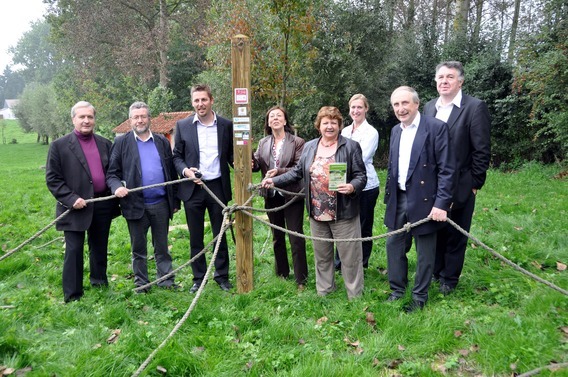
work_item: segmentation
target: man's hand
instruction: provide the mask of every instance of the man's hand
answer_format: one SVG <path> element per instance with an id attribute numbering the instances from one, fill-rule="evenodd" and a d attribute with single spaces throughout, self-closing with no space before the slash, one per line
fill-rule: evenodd
<path id="1" fill-rule="evenodd" d="M 122 198 L 128 195 L 129 191 L 126 187 L 120 187 L 115 190 L 114 195 L 119 198 Z"/>
<path id="2" fill-rule="evenodd" d="M 73 205 L 73 209 L 81 209 L 86 207 L 87 205 L 86 201 L 82 198 L 78 198 Z"/>
<path id="3" fill-rule="evenodd" d="M 447 219 L 447 211 L 440 209 L 436 207 L 433 207 L 429 215 L 428 215 L 432 220 L 441 222 L 442 221 L 446 221 Z"/>

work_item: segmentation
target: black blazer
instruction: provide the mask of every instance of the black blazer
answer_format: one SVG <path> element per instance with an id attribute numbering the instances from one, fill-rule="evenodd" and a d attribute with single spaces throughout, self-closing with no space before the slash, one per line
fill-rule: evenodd
<path id="1" fill-rule="evenodd" d="M 450 144 L 448 128 L 446 124 L 435 118 L 422 115 L 412 148 L 406 184 L 408 222 L 413 223 L 427 217 L 434 206 L 449 212 L 452 202 L 452 194 L 454 183 L 455 162 Z M 394 229 L 396 220 L 397 210 L 399 146 L 402 130 L 399 123 L 392 128 L 390 142 L 388 168 L 384 201 L 386 205 L 384 223 L 390 229 Z M 412 234 L 417 235 L 427 234 L 435 231 L 446 223 L 431 221 L 412 229 Z"/>
<path id="2" fill-rule="evenodd" d="M 111 149 L 109 167 L 106 176 L 107 184 L 113 194 L 122 184 L 121 180 L 125 182 L 127 188 L 131 189 L 142 186 L 142 174 L 140 158 L 136 140 L 132 130 L 124 135 L 117 137 Z M 170 143 L 163 135 L 153 134 L 154 142 L 160 157 L 162 169 L 165 181 L 171 181 L 177 179 L 177 175 L 173 162 L 173 157 Z M 144 213 L 144 200 L 142 191 L 130 193 L 125 197 L 120 199 L 120 204 L 123 216 L 127 219 L 134 220 L 140 219 Z M 165 185 L 167 199 L 170 211 L 170 218 L 172 218 L 175 210 L 180 208 L 178 199 L 176 198 L 177 190 L 177 185 Z"/>
<path id="3" fill-rule="evenodd" d="M 456 160 L 456 186 L 453 194 L 454 208 L 461 208 L 472 193 L 472 189 L 481 189 L 485 183 L 487 170 L 489 166 L 491 154 L 490 143 L 490 133 L 491 121 L 488 109 L 484 102 L 476 98 L 463 94 L 461 103 L 461 107 L 454 106 L 447 123 L 449 128 L 450 137 Z M 434 116 L 437 112 L 435 106 L 437 98 L 428 102 L 424 108 L 424 115 Z"/>
<path id="4" fill-rule="evenodd" d="M 200 159 L 198 136 L 196 123 L 194 123 L 195 115 L 189 117 L 176 122 L 175 131 L 175 139 L 173 155 L 175 167 L 179 176 L 183 178 L 183 169 L 192 167 L 199 168 Z M 233 124 L 230 120 L 217 116 L 217 130 L 219 159 L 220 163 L 222 187 L 225 201 L 229 202 L 232 198 L 229 166 L 233 167 Z M 196 184 L 192 182 L 182 182 L 178 188 L 178 198 L 186 202 L 191 196 L 195 188 Z"/>
<path id="5" fill-rule="evenodd" d="M 78 198 L 89 199 L 94 198 L 94 190 L 90 170 L 85 156 L 76 135 L 72 132 L 52 142 L 49 149 L 46 166 L 46 183 L 49 190 L 57 200 L 56 213 L 57 217 L 67 210 L 72 209 L 75 202 Z M 94 210 L 94 204 L 88 204 L 85 208 L 78 210 L 73 210 L 56 224 L 56 229 L 62 231 L 85 231 L 90 227 Z M 95 140 L 99 151 L 104 172 L 108 170 L 110 151 L 112 144 L 108 139 L 95 134 Z M 115 204 L 115 215 L 119 216 L 120 212 L 117 200 L 112 200 Z M 109 190 L 108 195 L 111 195 Z"/>

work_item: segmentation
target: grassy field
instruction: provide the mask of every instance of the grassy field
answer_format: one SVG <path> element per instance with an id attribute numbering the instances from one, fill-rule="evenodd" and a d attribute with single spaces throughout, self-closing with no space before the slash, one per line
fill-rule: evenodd
<path id="1" fill-rule="evenodd" d="M 384 240 L 377 240 L 366 275 L 364 296 L 349 303 L 339 274 L 338 291 L 322 299 L 315 294 L 313 262 L 306 291 L 297 292 L 294 281 L 275 278 L 269 231 L 264 225 L 254 224 L 254 289 L 250 294 L 224 293 L 213 283 L 208 285 L 191 315 L 177 333 L 154 358 L 142 375 L 159 376 L 163 367 L 170 376 L 511 376 L 554 363 L 568 362 L 568 297 L 512 269 L 479 247 L 469 246 L 462 280 L 455 294 L 443 297 L 433 285 L 427 307 L 422 312 L 404 314 L 399 303 L 386 303 L 388 288 Z M 31 376 L 131 376 L 184 315 L 194 296 L 187 292 L 193 281 L 189 267 L 175 277 L 184 289 L 177 293 L 154 288 L 148 295 L 134 295 L 130 263 L 129 238 L 124 218 L 114 220 L 111 234 L 109 264 L 110 286 L 105 289 L 91 289 L 86 278 L 83 300 L 64 305 L 61 287 L 61 270 L 64 251 L 60 233 L 52 229 L 9 258 L 0 261 L 0 366 Z M 472 234 L 522 267 L 568 290 L 568 277 L 562 266 L 568 264 L 568 185 L 565 178 L 554 178 L 562 169 L 558 166 L 528 165 L 516 172 L 490 171 L 486 187 L 479 193 Z M 19 144 L 0 144 L 0 256 L 20 244 L 53 220 L 55 201 L 45 186 L 45 162 L 48 146 L 35 144 L 35 135 L 23 135 L 13 124 L 4 131 Z M 170 244 L 176 267 L 189 260 L 188 239 L 183 213 L 178 213 L 173 224 L 179 226 L 170 233 Z M 384 206 L 381 202 L 376 209 L 375 236 L 387 232 L 382 224 Z M 541 372 L 541 376 L 568 376 L 568 369 Z M 415 254 L 411 250 L 411 272 L 415 267 Z M 149 263 L 150 277 L 155 276 L 155 265 Z M 311 245 L 308 241 L 309 261 L 314 261 Z M 229 244 L 234 258 L 234 243 L 229 236 Z M 234 260 L 231 264 L 231 277 L 234 284 Z M 255 199 L 255 206 L 262 207 L 262 199 Z M 385 172 L 379 172 L 383 184 Z"/>

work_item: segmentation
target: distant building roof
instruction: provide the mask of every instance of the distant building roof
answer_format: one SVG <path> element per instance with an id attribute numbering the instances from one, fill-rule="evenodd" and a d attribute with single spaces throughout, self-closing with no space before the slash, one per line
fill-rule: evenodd
<path id="1" fill-rule="evenodd" d="M 12 109 L 19 104 L 19 99 L 5 99 L 4 108 L 8 108 Z"/>
<path id="2" fill-rule="evenodd" d="M 174 128 L 177 121 L 183 119 L 192 115 L 194 111 L 184 111 L 182 112 L 178 112 L 160 113 L 157 117 L 152 117 L 151 122 L 151 126 L 150 128 L 153 133 L 164 134 L 168 134 L 172 133 Z M 131 130 L 130 121 L 127 119 L 112 130 L 113 133 L 118 134 L 122 134 L 126 133 Z"/>

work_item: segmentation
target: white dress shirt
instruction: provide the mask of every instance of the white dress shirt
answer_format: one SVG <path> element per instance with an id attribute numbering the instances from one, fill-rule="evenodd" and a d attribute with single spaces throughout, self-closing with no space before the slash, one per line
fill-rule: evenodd
<path id="1" fill-rule="evenodd" d="M 362 157 L 366 168 L 367 178 L 367 182 L 364 191 L 378 187 L 380 183 L 375 169 L 373 165 L 373 159 L 379 143 L 379 136 L 377 130 L 365 120 L 357 129 L 353 130 L 353 125 L 346 127 L 342 130 L 341 135 L 352 140 L 356 141 L 360 144 L 362 151 Z"/>
<path id="2" fill-rule="evenodd" d="M 441 97 L 439 97 L 435 104 L 436 111 L 437 109 L 436 118 L 446 123 L 447 123 L 452 110 L 455 104 L 459 109 L 461 107 L 462 93 L 461 88 L 459 91 L 450 103 L 443 105 L 442 102 Z"/>
<path id="3" fill-rule="evenodd" d="M 421 118 L 419 111 L 410 126 L 405 126 L 400 122 L 400 126 L 402 130 L 400 139 L 398 165 L 398 185 L 401 190 L 406 191 L 406 183 L 413 144 Z"/>

